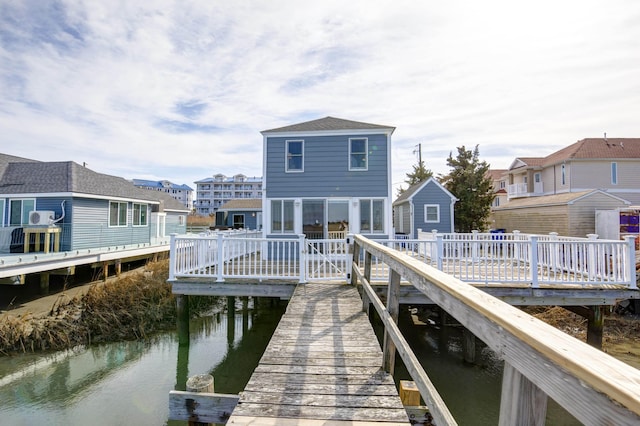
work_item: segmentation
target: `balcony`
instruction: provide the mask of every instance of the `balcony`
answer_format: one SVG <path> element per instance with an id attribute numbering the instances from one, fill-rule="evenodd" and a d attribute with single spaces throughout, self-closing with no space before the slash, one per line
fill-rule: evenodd
<path id="1" fill-rule="evenodd" d="M 507 193 L 509 199 L 516 198 L 536 196 L 540 196 L 544 194 L 542 182 L 534 182 L 534 192 L 529 192 L 527 183 L 522 183 L 512 184 L 507 186 Z"/>

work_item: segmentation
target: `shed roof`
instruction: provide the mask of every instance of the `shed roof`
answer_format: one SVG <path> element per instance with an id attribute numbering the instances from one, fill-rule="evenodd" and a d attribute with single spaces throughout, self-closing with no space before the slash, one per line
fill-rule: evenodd
<path id="1" fill-rule="evenodd" d="M 218 209 L 219 211 L 238 210 L 262 210 L 262 199 L 234 199 L 227 202 Z"/>
<path id="2" fill-rule="evenodd" d="M 438 186 L 439 188 L 450 196 L 450 198 L 457 200 L 457 198 L 441 184 L 437 180 L 431 177 L 429 179 L 419 182 L 411 186 L 402 193 L 393 203 L 393 206 L 409 200 L 417 193 L 428 184 L 432 183 Z"/>
<path id="3" fill-rule="evenodd" d="M 260 133 L 302 132 L 342 131 L 353 130 L 387 130 L 393 132 L 396 127 L 347 120 L 328 116 L 323 118 L 286 126 L 263 131 Z"/>
<path id="4" fill-rule="evenodd" d="M 534 207 L 541 207 L 557 205 L 566 205 L 571 204 L 580 199 L 594 195 L 599 193 L 618 200 L 622 203 L 627 205 L 631 204 L 628 201 L 607 192 L 599 190 L 585 190 L 587 191 L 573 192 L 569 192 L 551 195 L 520 198 L 511 200 L 506 204 L 502 206 L 494 208 L 495 211 Z"/>

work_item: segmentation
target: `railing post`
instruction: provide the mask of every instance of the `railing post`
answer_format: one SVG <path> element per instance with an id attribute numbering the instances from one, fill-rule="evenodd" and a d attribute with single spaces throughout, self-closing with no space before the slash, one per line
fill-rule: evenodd
<path id="1" fill-rule="evenodd" d="M 627 244 L 627 253 L 629 288 L 632 289 L 638 289 L 637 282 L 636 270 L 635 259 L 635 236 L 629 235 L 624 237 Z"/>
<path id="2" fill-rule="evenodd" d="M 512 232 L 513 236 L 514 244 L 513 255 L 514 259 L 521 260 L 520 257 L 520 244 L 516 242 L 522 241 L 521 240 L 520 236 L 520 232 L 519 230 L 515 230 Z"/>
<path id="3" fill-rule="evenodd" d="M 299 234 L 298 237 L 299 247 L 299 251 L 298 255 L 299 259 L 299 268 L 300 274 L 299 279 L 299 283 L 305 283 L 307 280 L 307 274 L 306 269 L 307 261 L 306 238 L 304 234 Z"/>
<path id="4" fill-rule="evenodd" d="M 223 240 L 224 235 L 222 233 L 218 233 L 217 238 L 217 250 L 216 248 L 217 256 L 217 282 L 224 282 L 224 239 Z"/>
<path id="5" fill-rule="evenodd" d="M 505 426 L 517 425 L 528 426 L 544 425 L 547 409 L 547 403 L 548 399 L 547 395 L 528 379 L 507 362 L 505 362 L 504 367 L 500 407 L 499 426 Z"/>
<path id="6" fill-rule="evenodd" d="M 598 234 L 588 234 L 587 237 L 588 239 L 587 262 L 586 266 L 588 270 L 588 277 L 590 281 L 595 280 L 596 274 L 600 268 L 596 256 L 596 251 L 595 242 L 598 238 Z M 604 275 L 606 275 L 606 267 L 600 272 Z"/>
<path id="7" fill-rule="evenodd" d="M 365 249 L 364 260 L 364 272 L 363 276 L 367 283 L 371 284 L 371 277 L 372 255 L 370 252 Z M 369 297 L 366 292 L 367 291 L 363 291 L 362 294 L 363 305 L 363 309 L 369 316 L 369 309 L 371 301 L 370 302 Z"/>
<path id="8" fill-rule="evenodd" d="M 347 256 L 346 257 L 346 279 L 347 283 L 355 284 L 355 280 L 353 270 L 353 266 L 354 256 L 349 256 L 347 255 L 353 251 L 355 254 L 355 248 L 356 244 L 353 234 L 348 234 L 345 241 L 346 247 L 345 246 Z"/>
<path id="9" fill-rule="evenodd" d="M 479 261 L 479 257 L 478 244 L 479 246 L 478 235 L 479 231 L 477 230 L 472 230 L 472 243 L 471 241 L 472 247 L 472 251 L 471 253 L 473 262 L 477 262 Z"/>
<path id="10" fill-rule="evenodd" d="M 549 266 L 551 271 L 558 271 L 559 267 L 558 263 L 559 255 L 558 233 L 556 232 L 550 232 L 549 235 L 549 255 L 550 257 L 549 262 Z"/>
<path id="11" fill-rule="evenodd" d="M 530 242 L 529 269 L 531 273 L 532 285 L 533 288 L 539 288 L 538 275 L 538 236 L 532 235 L 528 238 Z"/>
<path id="12" fill-rule="evenodd" d="M 354 267 L 359 269 L 360 263 L 360 258 L 359 260 L 360 252 L 360 247 L 351 234 L 350 235 L 353 242 L 352 249 L 351 264 L 351 268 L 349 268 L 349 273 L 351 273 L 351 277 L 350 281 L 351 285 L 357 285 L 357 275 L 353 271 Z"/>
<path id="13" fill-rule="evenodd" d="M 169 271 L 169 281 L 175 281 L 176 264 L 177 265 L 176 259 L 177 255 L 176 244 L 176 239 L 177 233 L 171 233 L 170 236 L 170 248 Z"/>
<path id="14" fill-rule="evenodd" d="M 388 285 L 387 306 L 387 311 L 392 319 L 396 324 L 398 323 L 399 307 L 400 275 L 394 270 L 390 268 L 390 272 Z M 383 369 L 393 376 L 395 366 L 395 358 L 396 348 L 391 337 L 385 327 L 385 330 L 383 344 Z"/>
<path id="15" fill-rule="evenodd" d="M 444 236 L 442 235 L 437 235 L 436 238 L 436 254 L 435 259 L 437 267 L 438 270 L 442 271 L 443 269 L 444 246 Z"/>

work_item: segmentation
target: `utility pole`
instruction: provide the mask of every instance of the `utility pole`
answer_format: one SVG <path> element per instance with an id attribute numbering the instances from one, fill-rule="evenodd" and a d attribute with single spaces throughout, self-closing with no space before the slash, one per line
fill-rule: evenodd
<path id="1" fill-rule="evenodd" d="M 415 154 L 417 150 L 418 153 L 419 163 L 417 164 L 421 165 L 422 163 L 421 145 L 421 143 L 418 143 L 420 144 L 416 145 L 417 148 L 412 152 Z"/>

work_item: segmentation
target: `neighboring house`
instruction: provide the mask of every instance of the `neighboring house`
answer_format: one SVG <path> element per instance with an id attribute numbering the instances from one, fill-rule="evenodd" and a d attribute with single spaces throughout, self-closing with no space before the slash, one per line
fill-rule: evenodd
<path id="1" fill-rule="evenodd" d="M 74 162 L 40 162 L 0 154 L 0 252 L 21 251 L 20 245 L 9 247 L 10 241 L 15 241 L 25 227 L 40 226 L 46 227 L 52 223 L 61 228 L 60 251 L 68 251 L 92 248 L 151 243 L 172 233 L 186 233 L 186 215 L 190 212 L 183 205 L 164 192 L 150 191 L 138 188 L 123 178 L 97 173 Z"/>
<path id="2" fill-rule="evenodd" d="M 508 202 L 492 209 L 493 227 L 530 232 L 558 232 L 562 235 L 583 237 L 595 231 L 595 211 L 625 207 L 629 205 L 640 205 L 640 138 L 605 138 L 583 139 L 545 157 L 520 157 L 515 159 L 505 174 L 507 181 Z"/>
<path id="3" fill-rule="evenodd" d="M 399 196 L 393 204 L 394 212 L 394 223 L 396 234 L 406 235 L 410 238 L 417 238 L 418 229 L 428 232 L 435 230 L 442 233 L 454 233 L 454 206 L 457 198 L 435 179 L 431 177 L 425 181 L 412 185 Z"/>
<path id="4" fill-rule="evenodd" d="M 629 202 L 610 193 L 599 190 L 590 190 L 592 191 L 570 192 L 540 197 L 531 197 L 512 200 L 503 206 L 493 209 L 492 214 L 493 222 L 492 227 L 505 229 L 508 233 L 517 230 L 527 233 L 538 234 L 547 234 L 551 232 L 556 232 L 562 236 L 583 237 L 595 233 L 596 225 L 596 210 L 613 210 L 630 206 Z"/>
<path id="5" fill-rule="evenodd" d="M 508 200 L 507 187 L 507 169 L 491 169 L 487 172 L 489 177 L 493 183 L 493 189 L 495 197 L 491 207 L 498 207 L 505 204 Z"/>
<path id="6" fill-rule="evenodd" d="M 238 199 L 229 201 L 219 208 L 216 214 L 216 227 L 223 227 L 237 229 L 248 229 L 257 230 L 262 229 L 262 200 L 258 199 Z"/>
<path id="7" fill-rule="evenodd" d="M 190 211 L 193 209 L 193 189 L 184 184 L 178 185 L 166 180 L 157 181 L 138 179 L 132 179 L 134 186 L 145 189 L 165 192 L 181 203 Z"/>
<path id="8" fill-rule="evenodd" d="M 264 236 L 269 237 L 286 237 L 304 233 L 309 239 L 338 238 L 347 232 L 377 238 L 388 238 L 392 233 L 391 195 L 391 136 L 395 127 L 351 121 L 332 117 L 325 118 L 263 131 L 264 190 L 263 194 Z"/>
<path id="9" fill-rule="evenodd" d="M 537 158 L 516 158 L 507 171 L 509 200 L 522 197 L 541 196 L 598 189 L 625 199 L 636 205 L 640 204 L 640 138 L 604 138 L 583 139 L 545 157 Z"/>
<path id="10" fill-rule="evenodd" d="M 248 177 L 242 174 L 238 174 L 232 177 L 228 177 L 222 174 L 217 174 L 212 177 L 203 179 L 196 182 L 196 191 L 195 212 L 197 215 L 206 216 L 212 215 L 224 204 L 229 201 L 236 199 L 261 199 L 263 182 L 262 177 Z"/>

